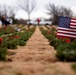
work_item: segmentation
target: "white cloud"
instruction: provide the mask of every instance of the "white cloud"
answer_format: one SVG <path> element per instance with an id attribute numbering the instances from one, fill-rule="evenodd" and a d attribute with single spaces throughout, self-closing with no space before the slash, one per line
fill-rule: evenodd
<path id="1" fill-rule="evenodd" d="M 49 16 L 43 11 L 45 10 L 40 10 L 36 11 L 36 12 L 31 14 L 31 18 L 39 18 L 41 17 L 46 18 L 44 17 L 48 18 Z"/>
<path id="2" fill-rule="evenodd" d="M 19 10 L 16 14 L 16 18 L 23 19 L 21 18 L 25 19 L 28 19 L 28 16 L 26 12 L 22 10 Z"/>
<path id="3" fill-rule="evenodd" d="M 38 18 L 42 18 L 40 17 L 45 18 L 49 18 L 49 16 L 43 11 L 45 10 L 38 10 L 36 11 L 32 13 L 31 13 L 30 17 L 31 19 Z M 22 10 L 19 10 L 16 14 L 16 18 L 19 18 L 28 19 L 28 16 L 26 12 Z"/>

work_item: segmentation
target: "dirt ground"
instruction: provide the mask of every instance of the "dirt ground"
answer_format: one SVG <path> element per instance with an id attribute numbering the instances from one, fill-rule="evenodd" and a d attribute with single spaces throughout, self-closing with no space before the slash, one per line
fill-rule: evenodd
<path id="1" fill-rule="evenodd" d="M 7 57 L 10 59 L 11 59 L 10 63 L 9 61 L 5 62 L 0 62 L 0 75 L 76 75 L 71 68 L 71 63 L 59 62 L 55 55 L 56 53 L 56 52 L 52 46 L 50 46 L 48 41 L 41 33 L 41 31 L 40 31 L 38 26 L 37 26 L 35 31 L 31 38 L 28 40 L 26 46 L 22 47 L 17 47 L 19 48 L 14 51 L 10 50 L 12 51 L 8 51 L 11 53 L 12 52 L 16 54 L 9 56 Z"/>

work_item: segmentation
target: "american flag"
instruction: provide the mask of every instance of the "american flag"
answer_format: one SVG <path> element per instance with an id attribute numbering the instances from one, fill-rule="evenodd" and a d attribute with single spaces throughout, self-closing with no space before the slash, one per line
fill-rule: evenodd
<path id="1" fill-rule="evenodd" d="M 59 22 L 57 34 L 58 38 L 60 36 L 61 37 L 74 38 L 76 38 L 76 28 L 75 30 L 76 26 L 76 19 L 74 19 L 66 17 L 60 17 L 59 20 Z"/>

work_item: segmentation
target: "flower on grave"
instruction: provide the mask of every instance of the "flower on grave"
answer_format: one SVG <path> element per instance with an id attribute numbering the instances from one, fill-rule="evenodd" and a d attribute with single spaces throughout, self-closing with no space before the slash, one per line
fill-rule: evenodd
<path id="1" fill-rule="evenodd" d="M 6 29 L 6 26 L 4 24 L 3 28 Z"/>
<path id="2" fill-rule="evenodd" d="M 57 36 L 58 39 L 62 39 L 62 37 L 61 36 Z"/>
<path id="3" fill-rule="evenodd" d="M 47 32 L 49 35 L 51 31 L 49 30 Z"/>
<path id="4" fill-rule="evenodd" d="M 66 43 L 70 43 L 72 41 L 70 39 L 66 39 L 65 41 Z"/>
<path id="5" fill-rule="evenodd" d="M 19 39 L 20 37 L 17 35 L 15 36 L 10 37 L 13 38 Z"/>
<path id="6" fill-rule="evenodd" d="M 2 38 L 0 36 L 0 44 L 2 42 Z"/>
<path id="7" fill-rule="evenodd" d="M 18 36 L 14 36 L 14 38 L 19 39 L 17 38 L 21 38 Z"/>

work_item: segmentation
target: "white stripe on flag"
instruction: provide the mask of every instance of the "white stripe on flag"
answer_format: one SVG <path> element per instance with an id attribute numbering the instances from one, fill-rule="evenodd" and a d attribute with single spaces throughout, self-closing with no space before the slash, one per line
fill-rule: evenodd
<path id="1" fill-rule="evenodd" d="M 76 25 L 76 23 L 71 23 L 73 22 L 69 23 L 72 25 Z"/>
<path id="2" fill-rule="evenodd" d="M 71 38 L 76 38 L 76 36 L 73 36 L 66 34 L 57 33 L 57 37 L 58 36 L 70 37 L 70 38 L 73 37 Z"/>
<path id="3" fill-rule="evenodd" d="M 76 28 L 76 26 L 69 26 L 72 28 Z"/>
<path id="4" fill-rule="evenodd" d="M 71 22 L 76 22 L 76 19 L 71 19 Z"/>
<path id="5" fill-rule="evenodd" d="M 58 30 L 58 32 L 63 33 L 72 34 L 76 34 L 76 32 L 72 32 L 60 30 Z"/>
<path id="6" fill-rule="evenodd" d="M 72 29 L 66 28 L 58 27 L 58 29 L 67 30 L 72 31 L 76 31 L 76 29 Z"/>

